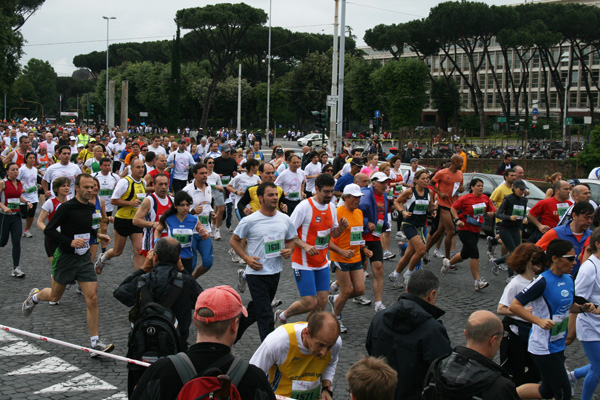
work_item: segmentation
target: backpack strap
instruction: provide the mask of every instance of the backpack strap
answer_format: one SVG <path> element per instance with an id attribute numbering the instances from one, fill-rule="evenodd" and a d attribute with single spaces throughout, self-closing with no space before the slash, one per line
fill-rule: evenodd
<path id="1" fill-rule="evenodd" d="M 192 362 L 187 354 L 183 352 L 173 355 L 167 356 L 172 362 L 176 369 L 179 376 L 181 380 L 184 385 L 189 381 L 193 379 L 197 376 L 196 370 Z"/>
<path id="2" fill-rule="evenodd" d="M 138 294 L 139 292 L 138 303 L 141 307 L 142 306 L 154 301 L 150 292 L 147 284 L 145 280 L 143 279 L 139 279 L 138 282 Z"/>
<path id="3" fill-rule="evenodd" d="M 230 378 L 233 385 L 237 387 L 243 377 L 247 371 L 250 363 L 246 360 L 238 356 L 235 356 L 233 361 L 227 373 Z"/>
<path id="4" fill-rule="evenodd" d="M 171 282 L 171 287 L 165 299 L 161 304 L 165 308 L 171 309 L 174 304 L 180 296 L 182 291 L 183 283 L 183 275 L 181 271 L 178 271 L 172 283 Z"/>

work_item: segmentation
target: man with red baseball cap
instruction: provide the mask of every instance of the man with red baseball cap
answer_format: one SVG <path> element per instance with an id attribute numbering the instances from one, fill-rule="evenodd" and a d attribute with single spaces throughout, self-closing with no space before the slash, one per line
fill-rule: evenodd
<path id="1" fill-rule="evenodd" d="M 204 371 L 213 367 L 218 367 L 225 375 L 234 359 L 230 349 L 236 338 L 241 316 L 247 316 L 247 312 L 238 293 L 229 286 L 218 286 L 203 291 L 197 298 L 194 313 L 194 323 L 197 329 L 197 337 L 196 342 L 186 353 L 197 372 L 197 376 L 202 376 Z M 147 399 L 152 398 L 171 399 L 176 398 L 184 384 L 170 358 L 162 358 L 151 365 L 145 372 L 132 395 L 131 399 Z M 256 366 L 250 365 L 237 387 L 242 399 L 275 399 L 275 395 L 263 371 Z"/>

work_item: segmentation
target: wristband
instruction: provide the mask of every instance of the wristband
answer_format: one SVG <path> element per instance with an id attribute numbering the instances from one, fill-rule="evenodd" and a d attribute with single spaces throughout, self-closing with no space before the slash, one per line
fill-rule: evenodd
<path id="1" fill-rule="evenodd" d="M 325 391 L 327 391 L 332 398 L 333 398 L 333 392 L 331 388 L 333 387 L 330 386 L 323 386 L 321 392 L 321 393 Z"/>
<path id="2" fill-rule="evenodd" d="M 158 240 L 159 242 L 160 238 L 155 238 L 153 244 L 156 244 L 157 242 Z"/>
<path id="3" fill-rule="evenodd" d="M 586 313 L 583 308 L 583 305 L 580 305 L 580 312 L 582 313 Z"/>

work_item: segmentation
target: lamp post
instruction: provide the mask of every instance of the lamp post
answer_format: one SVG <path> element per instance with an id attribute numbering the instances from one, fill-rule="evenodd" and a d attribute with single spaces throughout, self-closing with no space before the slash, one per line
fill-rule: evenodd
<path id="1" fill-rule="evenodd" d="M 109 107 L 109 20 L 117 18 L 115 17 L 111 17 L 103 16 L 102 18 L 107 21 L 107 37 L 106 60 L 106 97 L 105 110 L 106 126 L 108 129 L 108 123 L 109 117 L 108 119 Z"/>
<path id="2" fill-rule="evenodd" d="M 561 63 L 567 61 L 568 61 L 567 72 L 567 76 L 565 80 L 564 91 L 564 103 L 563 114 L 564 112 L 563 119 L 563 130 L 562 141 L 563 149 L 566 145 L 567 120 L 567 113 L 569 96 L 570 76 L 571 62 L 572 62 L 570 49 L 568 52 L 564 52 L 561 56 Z"/>
<path id="3" fill-rule="evenodd" d="M 265 137 L 268 139 L 270 124 L 269 125 L 270 115 L 270 89 L 271 67 L 271 32 L 272 26 L 271 22 L 272 18 L 272 0 L 270 0 L 269 4 L 269 23 L 268 46 L 268 55 L 267 88 L 267 100 L 266 123 L 266 128 Z"/>

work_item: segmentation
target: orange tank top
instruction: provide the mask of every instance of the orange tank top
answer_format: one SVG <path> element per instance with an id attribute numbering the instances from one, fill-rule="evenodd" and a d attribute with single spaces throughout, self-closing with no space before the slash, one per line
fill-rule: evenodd
<path id="1" fill-rule="evenodd" d="M 301 266 L 311 268 L 322 268 L 328 264 L 327 254 L 329 246 L 329 241 L 333 224 L 333 218 L 330 204 L 325 211 L 318 210 L 314 205 L 313 199 L 309 197 L 308 201 L 311 208 L 311 213 L 306 217 L 304 223 L 297 229 L 298 237 L 306 243 L 315 247 L 319 253 L 313 256 L 309 255 L 299 247 L 295 247 L 292 257 L 292 263 Z"/>

